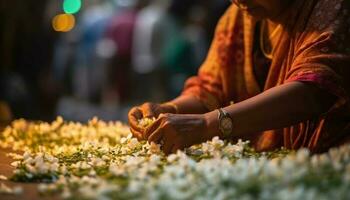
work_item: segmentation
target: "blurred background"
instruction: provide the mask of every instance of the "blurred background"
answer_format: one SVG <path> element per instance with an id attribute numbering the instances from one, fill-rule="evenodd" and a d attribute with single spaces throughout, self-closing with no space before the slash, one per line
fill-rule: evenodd
<path id="1" fill-rule="evenodd" d="M 179 95 L 187 78 L 195 74 L 206 55 L 218 20 L 230 3 L 226 0 L 34 0 L 1 0 L 0 5 L 0 121 L 18 118 L 49 121 L 61 114 L 65 119 L 84 122 L 94 116 L 107 120 L 127 120 L 127 113 L 130 107 L 147 101 L 156 102 L 163 102 Z"/>

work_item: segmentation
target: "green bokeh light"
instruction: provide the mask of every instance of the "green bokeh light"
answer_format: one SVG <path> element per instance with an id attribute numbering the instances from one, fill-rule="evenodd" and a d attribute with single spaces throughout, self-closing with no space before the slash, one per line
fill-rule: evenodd
<path id="1" fill-rule="evenodd" d="M 64 0 L 63 5 L 63 9 L 65 13 L 70 14 L 74 14 L 78 12 L 81 8 L 81 0 Z"/>

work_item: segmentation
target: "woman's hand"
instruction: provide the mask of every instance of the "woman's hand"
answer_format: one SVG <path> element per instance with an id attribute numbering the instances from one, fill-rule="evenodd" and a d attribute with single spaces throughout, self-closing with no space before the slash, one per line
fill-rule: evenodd
<path id="1" fill-rule="evenodd" d="M 181 150 L 194 144 L 198 144 L 207 140 L 215 135 L 210 135 L 212 130 L 209 127 L 208 120 L 204 114 L 161 114 L 155 122 L 147 128 L 144 135 L 148 140 L 150 142 L 154 142 L 162 145 L 162 149 L 166 154 L 175 153 L 178 149 L 182 149 Z"/>
<path id="2" fill-rule="evenodd" d="M 129 112 L 128 114 L 128 118 L 130 126 L 130 129 L 134 136 L 140 140 L 148 138 L 144 137 L 145 128 L 139 126 L 139 120 L 143 118 L 153 118 L 153 117 L 157 118 L 160 114 L 165 113 L 175 113 L 177 112 L 176 107 L 172 104 L 169 103 L 161 104 L 152 103 L 148 102 L 149 103 L 145 103 L 140 106 L 133 107 Z"/>

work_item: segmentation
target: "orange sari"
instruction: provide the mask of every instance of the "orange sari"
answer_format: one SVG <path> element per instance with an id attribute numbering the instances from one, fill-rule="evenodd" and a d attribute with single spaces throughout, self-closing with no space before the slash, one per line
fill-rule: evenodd
<path id="1" fill-rule="evenodd" d="M 350 108 L 349 104 L 350 80 L 350 1 L 344 0 L 296 0 L 288 10 L 288 23 L 282 26 L 282 33 L 278 39 L 278 44 L 275 51 L 264 88 L 259 88 L 253 69 L 253 41 L 256 22 L 252 17 L 241 11 L 235 5 L 231 5 L 227 11 L 220 20 L 217 26 L 215 36 L 208 55 L 205 61 L 199 70 L 198 75 L 187 80 L 182 95 L 192 95 L 198 98 L 210 111 L 228 105 L 230 101 L 239 102 L 254 96 L 273 87 L 293 81 L 300 81 L 314 84 L 337 96 L 338 100 L 328 112 L 317 118 L 309 120 L 293 126 L 278 130 L 272 130 L 254 134 L 253 144 L 257 150 L 267 150 L 283 146 L 290 149 L 295 149 L 306 147 L 315 152 L 323 152 L 334 146 L 339 145 L 345 138 L 350 136 Z"/>

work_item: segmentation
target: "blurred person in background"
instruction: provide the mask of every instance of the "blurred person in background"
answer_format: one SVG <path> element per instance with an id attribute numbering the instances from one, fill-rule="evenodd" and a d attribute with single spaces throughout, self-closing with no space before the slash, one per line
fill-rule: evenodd
<path id="1" fill-rule="evenodd" d="M 106 97 L 112 86 L 108 83 L 110 65 L 115 56 L 116 48 L 115 42 L 106 37 L 106 30 L 112 19 L 123 7 L 119 6 L 119 2 L 107 0 L 89 0 L 84 2 L 82 9 L 76 16 L 76 27 L 69 32 L 60 35 L 60 38 L 56 44 L 55 49 L 55 56 L 53 62 L 56 80 L 63 84 L 63 93 L 58 103 L 55 114 L 63 116 L 68 120 L 81 121 L 85 121 L 94 116 L 98 116 L 104 119 L 114 119 L 117 115 L 118 98 L 113 98 Z"/>
<path id="2" fill-rule="evenodd" d="M 173 37 L 175 26 L 174 21 L 168 13 L 168 9 L 170 5 L 170 0 L 151 0 L 148 5 L 141 9 L 137 15 L 133 39 L 132 54 L 133 74 L 132 81 L 134 85 L 133 98 L 139 101 L 144 101 L 147 99 L 165 99 L 165 89 L 167 84 L 165 81 L 167 75 L 163 67 L 162 56 L 166 43 Z"/>
<path id="3" fill-rule="evenodd" d="M 112 26 L 118 15 L 132 10 L 136 16 L 135 21 L 142 18 L 138 17 L 139 11 L 149 3 L 157 4 L 148 0 L 88 0 L 82 1 L 82 6 L 80 11 L 74 14 L 76 25 L 70 32 L 56 32 L 52 26 L 53 18 L 57 15 L 63 13 L 63 2 L 42 0 L 34 2 L 30 0 L 23 2 L 16 0 L 0 2 L 0 73 L 2 98 L 11 108 L 14 118 L 38 119 L 48 121 L 53 119 L 57 114 L 62 115 L 69 120 L 85 121 L 95 115 L 99 116 L 103 119 L 124 119 L 123 111 L 131 104 L 146 100 L 140 95 L 133 95 L 137 92 L 127 92 L 139 90 L 135 86 L 143 82 L 137 77 L 146 75 L 136 74 L 130 65 L 134 48 L 134 36 L 125 34 L 130 40 L 126 39 L 131 47 L 131 55 L 126 65 L 122 64 L 118 60 L 118 54 L 117 34 L 106 34 L 108 29 Z M 165 23 L 157 21 L 156 26 L 145 27 L 136 34 L 141 35 L 153 29 L 153 37 L 158 39 L 153 43 L 158 47 L 151 47 L 160 50 L 160 56 L 154 56 L 157 61 L 155 65 L 156 70 L 146 76 L 155 76 L 157 87 L 150 86 L 149 91 L 152 100 L 159 101 L 178 95 L 182 87 L 182 81 L 194 73 L 201 53 L 199 53 L 203 32 L 207 37 L 206 44 L 211 36 L 207 28 L 217 19 L 215 14 L 224 0 L 209 0 L 204 2 L 199 0 L 171 0 L 171 8 L 165 6 L 163 13 Z M 190 58 L 188 63 L 177 65 L 176 61 L 180 63 L 189 53 L 194 51 L 196 56 Z M 198 6 L 206 10 L 199 15 L 189 10 Z M 160 42 L 160 35 L 170 35 L 165 37 L 165 42 Z M 175 48 L 167 44 L 168 40 L 180 48 Z M 166 1 L 157 2 L 165 5 Z M 130 70 L 125 75 L 123 70 Z M 206 15 L 211 18 L 202 19 Z M 169 73 L 177 73 L 171 77 Z M 178 38 L 171 39 L 174 35 Z M 120 32 L 126 32 L 127 28 Z M 158 15 L 160 8 L 155 14 Z"/>
<path id="4" fill-rule="evenodd" d="M 204 10 L 198 9 L 194 12 L 191 10 L 200 6 L 189 5 L 181 1 L 153 0 L 144 8 L 138 13 L 135 27 L 133 45 L 133 68 L 135 77 L 133 82 L 137 89 L 134 93 L 136 99 L 141 100 L 151 99 L 158 100 L 163 100 L 169 96 L 173 97 L 179 93 L 184 79 L 194 74 L 196 70 L 198 60 L 202 60 L 202 55 L 206 48 L 202 48 L 205 44 L 205 32 L 200 21 L 204 20 Z M 146 87 L 148 92 L 142 92 Z M 184 9 L 183 5 L 189 6 Z"/>
<path id="5" fill-rule="evenodd" d="M 200 49 L 192 46 L 199 44 L 193 34 L 198 29 L 198 24 L 189 28 L 187 13 L 191 8 L 186 8 L 186 12 L 182 10 L 185 1 L 139 1 L 118 0 L 114 1 L 87 1 L 81 13 L 77 15 L 77 27 L 71 31 L 62 35 L 56 47 L 55 66 L 55 74 L 61 82 L 65 84 L 65 97 L 60 99 L 56 114 L 63 115 L 66 119 L 84 121 L 92 116 L 97 115 L 104 119 L 111 119 L 112 110 L 116 113 L 123 113 L 124 109 L 134 102 L 140 102 L 150 98 L 156 101 L 164 100 L 178 93 L 182 86 L 183 78 L 176 82 L 176 78 L 170 81 L 169 70 L 172 74 L 175 68 L 178 77 L 187 77 L 194 74 L 197 65 L 192 61 L 199 56 L 188 58 L 193 48 Z M 183 65 L 177 65 L 176 62 L 182 62 L 184 57 L 189 61 Z M 120 119 L 121 114 L 117 114 L 113 117 Z M 193 20 L 193 24 L 198 23 L 198 18 Z M 146 92 L 142 86 L 149 88 Z M 187 17 L 181 16 L 185 12 Z M 111 2 L 116 4 L 111 6 Z M 181 48 L 172 48 L 177 46 Z"/>
<path id="6" fill-rule="evenodd" d="M 350 2 L 342 0 L 329 1 L 325 0 L 282 0 L 235 0 L 223 16 L 217 26 L 215 35 L 208 56 L 199 70 L 198 75 L 188 79 L 181 95 L 173 100 L 161 104 L 147 103 L 132 108 L 129 113 L 129 122 L 133 133 L 136 137 L 160 144 L 166 154 L 208 140 L 216 136 L 234 140 L 238 138 L 249 139 L 257 151 L 271 150 L 283 146 L 289 149 L 308 148 L 315 153 L 325 151 L 349 138 L 350 116 L 349 96 L 350 90 L 349 68 L 350 60 L 350 38 L 346 37 L 350 29 Z M 146 128 L 138 127 L 138 119 L 157 117 L 153 124 Z"/>
<path id="7" fill-rule="evenodd" d="M 169 8 L 170 22 L 172 22 L 172 27 L 170 36 L 164 43 L 164 44 L 161 56 L 162 60 L 162 65 L 168 74 L 166 78 L 167 82 L 167 90 L 171 98 L 177 96 L 181 91 L 185 79 L 194 75 L 198 67 L 196 62 L 202 59 L 200 56 L 201 52 L 197 50 L 206 45 L 202 43 L 203 41 L 205 32 L 201 32 L 202 25 L 200 21 L 204 19 L 205 12 L 201 11 L 202 6 L 197 5 L 196 1 L 179 1 L 173 0 Z M 193 13 L 194 10 L 198 13 Z"/>
<path id="8" fill-rule="evenodd" d="M 63 36 L 57 46 L 55 63 L 57 74 L 62 82 L 66 83 L 66 92 L 65 97 L 61 99 L 57 108 L 57 113 L 71 120 L 85 121 L 94 116 L 98 116 L 105 120 L 119 118 L 118 112 L 121 106 L 130 100 L 127 88 L 130 88 L 130 77 L 131 50 L 132 38 L 135 21 L 135 17 L 139 8 L 145 1 L 133 1 L 118 0 L 114 1 L 106 0 L 91 0 L 85 2 L 83 11 L 77 16 L 77 27 L 73 30 Z"/>
<path id="9" fill-rule="evenodd" d="M 89 3 L 81 14 L 79 28 L 79 38 L 77 42 L 77 49 L 75 55 L 74 67 L 75 69 L 73 77 L 75 89 L 74 93 L 80 98 L 92 103 L 101 103 L 102 92 L 106 84 L 105 80 L 107 77 L 107 67 L 108 63 L 114 54 L 116 50 L 105 42 L 111 42 L 105 39 L 106 29 L 115 11 L 109 1 L 103 0 L 99 0 L 97 1 L 93 1 Z"/>
<path id="10" fill-rule="evenodd" d="M 108 59 L 114 55 L 115 51 L 107 46 L 106 47 L 104 37 L 107 25 L 112 17 L 114 12 L 113 4 L 106 0 L 86 1 L 84 8 L 77 17 L 77 27 L 71 31 L 62 35 L 56 45 L 55 52 L 54 62 L 55 75 L 58 81 L 65 84 L 65 95 L 72 95 L 76 98 L 90 102 L 97 102 L 101 97 L 101 90 L 106 72 L 105 66 Z"/>
<path id="11" fill-rule="evenodd" d="M 133 38 L 135 31 L 136 20 L 139 10 L 143 7 L 146 2 L 141 0 L 131 0 L 127 1 L 123 0 L 119 0 L 120 5 L 124 7 L 120 9 L 111 19 L 106 29 L 105 37 L 109 40 L 115 44 L 116 49 L 114 57 L 110 64 L 108 68 L 108 73 L 109 77 L 107 78 L 109 82 L 108 84 L 117 92 L 117 97 L 120 104 L 124 104 L 130 100 L 131 92 L 129 88 L 132 87 L 131 77 L 132 65 L 132 54 Z"/>
<path id="12" fill-rule="evenodd" d="M 47 24 L 46 21 L 45 11 L 50 1 L 44 0 L 35 1 L 31 0 L 26 1 L 14 0 L 12 1 L 1 1 L 0 6 L 0 79 L 2 100 L 6 101 L 12 112 L 14 118 L 18 118 L 23 117 L 31 119 L 49 120 L 54 118 L 53 114 L 59 91 L 58 87 L 54 80 L 51 65 L 52 50 L 56 36 Z"/>

